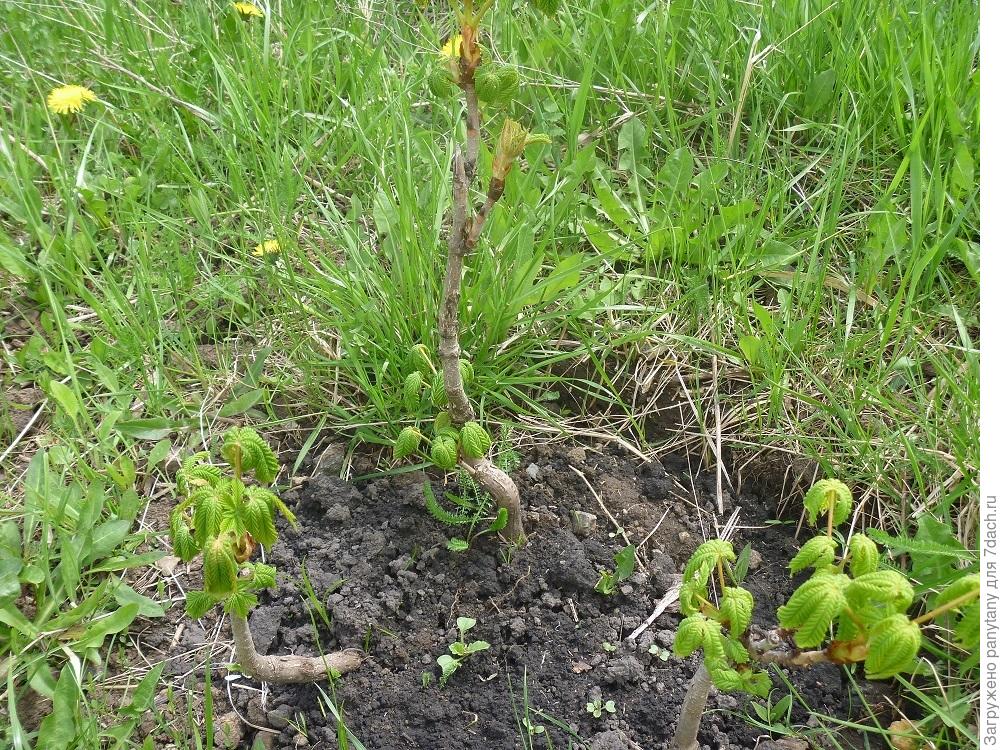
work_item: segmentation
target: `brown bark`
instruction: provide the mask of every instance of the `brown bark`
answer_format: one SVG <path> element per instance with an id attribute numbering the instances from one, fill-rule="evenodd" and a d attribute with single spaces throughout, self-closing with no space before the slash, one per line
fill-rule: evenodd
<path id="1" fill-rule="evenodd" d="M 362 652 L 355 650 L 348 650 L 326 654 L 319 657 L 309 657 L 289 655 L 277 656 L 265 656 L 257 652 L 247 620 L 237 615 L 231 615 L 230 619 L 237 658 L 242 672 L 258 681 L 274 683 L 303 683 L 320 681 L 327 678 L 328 673 L 332 671 L 341 674 L 358 669 L 364 660 Z"/>
<path id="2" fill-rule="evenodd" d="M 521 509 L 519 490 L 509 475 L 486 458 L 479 459 L 467 459 L 463 461 L 463 466 L 476 481 L 487 490 L 500 507 L 506 508 L 508 515 L 507 526 L 500 532 L 501 537 L 513 544 L 521 544 L 526 538 Z"/>
<path id="3" fill-rule="evenodd" d="M 490 211 L 503 194 L 504 180 L 491 180 L 486 200 L 471 220 L 469 214 L 469 187 L 476 177 L 480 141 L 478 100 L 475 93 L 474 68 L 470 69 L 463 62 L 463 80 L 461 85 L 466 97 L 467 144 L 464 160 L 460 147 L 456 152 L 453 163 L 453 210 L 441 304 L 438 319 L 440 342 L 439 351 L 448 409 L 453 424 L 457 427 L 475 419 L 475 413 L 464 389 L 459 364 L 461 353 L 459 341 L 459 310 L 465 254 L 476 245 Z M 486 458 L 462 460 L 462 465 L 477 482 L 488 491 L 499 507 L 507 509 L 508 523 L 500 535 L 509 542 L 519 544 L 526 540 L 518 488 L 509 475 Z"/>
<path id="4" fill-rule="evenodd" d="M 689 684 L 688 690 L 681 708 L 672 744 L 673 750 L 698 750 L 699 746 L 697 738 L 702 716 L 704 714 L 710 689 L 712 685 L 711 678 L 704 662 L 699 667 Z"/>

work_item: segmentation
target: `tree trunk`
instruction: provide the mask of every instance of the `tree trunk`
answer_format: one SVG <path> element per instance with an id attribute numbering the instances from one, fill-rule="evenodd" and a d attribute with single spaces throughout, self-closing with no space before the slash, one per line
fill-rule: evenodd
<path id="1" fill-rule="evenodd" d="M 697 738 L 712 682 L 706 666 L 702 663 L 693 677 L 689 685 L 687 694 L 681 708 L 672 745 L 673 750 L 698 750 L 699 745 Z"/>
<path id="2" fill-rule="evenodd" d="M 279 656 L 266 656 L 258 653 L 246 618 L 233 614 L 230 618 L 237 659 L 242 672 L 258 681 L 274 683 L 305 683 L 325 680 L 330 672 L 343 674 L 358 669 L 364 660 L 362 652 L 355 650 L 335 652 L 318 657 L 309 657 L 289 655 Z"/>

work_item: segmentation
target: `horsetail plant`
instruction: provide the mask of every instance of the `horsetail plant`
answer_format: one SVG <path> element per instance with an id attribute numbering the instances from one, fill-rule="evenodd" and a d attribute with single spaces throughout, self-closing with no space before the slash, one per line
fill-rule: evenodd
<path id="1" fill-rule="evenodd" d="M 267 486 L 273 483 L 280 468 L 275 454 L 257 432 L 250 428 L 236 427 L 225 433 L 220 453 L 233 474 L 226 477 L 221 468 L 212 464 L 209 452 L 197 453 L 184 461 L 176 476 L 179 501 L 170 515 L 170 534 L 175 554 L 188 563 L 200 554 L 203 562 L 203 590 L 187 592 L 186 614 L 196 620 L 220 603 L 230 618 L 237 659 L 242 672 L 258 680 L 276 683 L 303 683 L 325 679 L 329 673 L 344 673 L 358 668 L 362 661 L 360 653 L 348 650 L 317 657 L 260 655 L 256 650 L 247 618 L 258 600 L 255 592 L 275 586 L 277 570 L 272 566 L 250 560 L 259 544 L 267 551 L 279 539 L 273 513 L 279 512 L 294 526 L 295 516 Z M 243 477 L 251 473 L 259 484 L 249 484 Z"/>
<path id="2" fill-rule="evenodd" d="M 497 4 L 494 0 L 451 0 L 459 32 L 444 45 L 428 81 L 432 92 L 440 97 L 461 96 L 465 105 L 466 146 L 456 145 L 452 166 L 453 207 L 441 301 L 438 318 L 440 371 L 435 371 L 424 346 L 415 346 L 418 368 L 408 376 L 403 387 L 407 400 L 418 401 L 428 385 L 434 405 L 444 409 L 435 421 L 435 437 L 427 439 L 416 426 L 404 429 L 395 444 L 394 457 L 399 459 L 421 451 L 425 442 L 429 444 L 425 452 L 434 464 L 445 470 L 462 469 L 487 490 L 500 508 L 506 510 L 507 522 L 500 534 L 509 542 L 520 545 L 525 539 L 519 492 L 511 477 L 487 457 L 491 436 L 478 422 L 466 391 L 473 376 L 471 363 L 461 358 L 459 339 L 459 308 L 465 257 L 476 249 L 490 212 L 503 195 L 509 173 L 529 145 L 551 141 L 546 135 L 533 134 L 514 119 L 505 118 L 496 142 L 487 192 L 478 207 L 470 193 L 477 183 L 481 145 L 481 102 L 501 109 L 517 93 L 520 77 L 515 67 L 492 62 L 479 42 L 481 24 L 486 13 Z M 557 8 L 558 0 L 532 0 L 531 5 L 551 16 Z M 424 379 L 428 365 L 432 372 L 429 383 Z"/>
<path id="3" fill-rule="evenodd" d="M 736 691 L 766 697 L 772 688 L 767 665 L 803 668 L 826 662 L 841 665 L 863 663 L 866 679 L 888 679 L 912 667 L 922 645 L 921 625 L 956 611 L 958 618 L 953 641 L 962 649 L 977 650 L 979 637 L 979 574 L 964 575 L 938 594 L 930 611 L 912 619 L 906 614 L 914 600 L 914 587 L 904 574 L 881 566 L 878 545 L 862 533 L 853 534 L 844 546 L 834 530 L 851 516 L 854 504 L 849 488 L 836 479 L 823 479 L 810 488 L 804 502 L 809 525 L 824 524 L 825 531 L 804 544 L 788 565 L 793 575 L 811 568 L 813 572 L 777 611 L 778 628 L 764 630 L 753 625 L 754 599 L 752 593 L 739 585 L 732 569 L 736 558 L 731 542 L 716 539 L 705 542 L 694 552 L 685 569 L 680 590 L 680 608 L 685 617 L 676 630 L 673 653 L 684 658 L 702 649 L 703 661 L 690 684 L 680 713 L 673 743 L 676 750 L 695 750 L 698 746 L 697 736 L 711 684 L 724 691 Z M 715 583 L 719 599 L 710 601 L 709 586 Z"/>

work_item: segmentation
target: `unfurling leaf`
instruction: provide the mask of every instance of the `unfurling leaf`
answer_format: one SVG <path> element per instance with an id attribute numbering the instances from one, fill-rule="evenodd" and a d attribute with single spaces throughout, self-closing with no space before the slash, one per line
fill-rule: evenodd
<path id="1" fill-rule="evenodd" d="M 742 690 L 744 682 L 737 671 L 725 664 L 721 664 L 709 670 L 712 681 L 719 690 L 725 692 L 733 692 Z"/>
<path id="2" fill-rule="evenodd" d="M 724 647 L 722 643 L 721 625 L 716 620 L 711 620 L 700 613 L 695 613 L 683 619 L 676 631 L 673 648 L 675 655 L 682 658 L 689 656 L 710 641 L 718 641 L 718 651 L 724 656 Z M 706 661 L 708 657 L 706 649 Z"/>
<path id="3" fill-rule="evenodd" d="M 954 629 L 954 641 L 963 649 L 974 652 L 978 650 L 981 632 L 981 609 L 980 600 L 977 599 L 961 609 L 961 617 Z"/>
<path id="4" fill-rule="evenodd" d="M 237 591 L 223 601 L 224 612 L 244 618 L 247 618 L 251 609 L 258 603 L 258 598 L 252 593 L 245 591 Z"/>
<path id="5" fill-rule="evenodd" d="M 912 586 L 905 577 L 896 571 L 888 569 L 865 574 L 857 577 L 847 586 L 846 593 L 849 601 L 858 603 L 862 605 L 868 605 L 875 602 L 887 605 L 897 612 L 904 612 L 913 601 L 914 593 Z"/>
<path id="6" fill-rule="evenodd" d="M 395 443 L 393 449 L 393 459 L 397 460 L 408 457 L 418 450 L 422 439 L 422 435 L 418 428 L 412 427 L 403 428 Z"/>
<path id="7" fill-rule="evenodd" d="M 684 572 L 683 581 L 687 582 L 693 579 L 696 574 L 700 572 L 704 563 L 708 562 L 713 569 L 719 561 L 733 562 L 737 559 L 731 542 L 718 539 L 713 539 L 705 542 L 696 549 L 689 560 Z"/>
<path id="8" fill-rule="evenodd" d="M 738 636 L 745 632 L 751 621 L 754 607 L 754 599 L 751 592 L 743 588 L 729 586 L 724 592 L 720 602 L 719 611 L 724 620 L 728 622 L 728 627 L 731 634 Z"/>
<path id="9" fill-rule="evenodd" d="M 270 588 L 276 585 L 276 580 L 277 572 L 276 567 L 262 563 L 249 563 L 248 565 L 252 575 L 249 580 L 251 588 L 258 589 L 263 589 Z"/>
<path id="10" fill-rule="evenodd" d="M 956 580 L 950 584 L 937 595 L 934 600 L 933 607 L 938 608 L 950 603 L 959 598 L 969 594 L 974 591 L 980 591 L 980 575 L 977 573 L 964 576 Z"/>
<path id="11" fill-rule="evenodd" d="M 473 383 L 475 375 L 474 367 L 470 361 L 465 359 L 459 359 L 459 367 L 460 377 L 464 386 L 468 388 Z"/>
<path id="12" fill-rule="evenodd" d="M 205 591 L 214 597 L 221 598 L 234 592 L 237 588 L 237 565 L 231 541 L 223 537 L 212 537 L 205 545 L 203 551 L 203 575 Z"/>
<path id="13" fill-rule="evenodd" d="M 809 524 L 816 525 L 818 516 L 833 512 L 833 521 L 836 526 L 842 523 L 849 517 L 853 507 L 853 499 L 849 488 L 841 481 L 834 479 L 823 479 L 815 483 L 805 496 L 804 503 L 807 513 Z"/>
<path id="14" fill-rule="evenodd" d="M 487 529 L 491 532 L 498 532 L 507 527 L 509 514 L 507 508 L 500 507 L 497 512 L 497 516 Z"/>
<path id="15" fill-rule="evenodd" d="M 688 574 L 687 570 L 679 592 L 680 607 L 682 614 L 687 615 L 700 611 L 701 607 L 701 599 L 707 599 L 708 594 L 707 590 L 708 582 L 712 574 L 713 568 L 710 559 L 705 559 L 699 569 Z"/>
<path id="16" fill-rule="evenodd" d="M 199 548 L 188 527 L 185 525 L 172 535 L 172 546 L 175 555 L 185 562 L 189 562 L 198 554 Z"/>
<path id="17" fill-rule="evenodd" d="M 273 512 L 277 498 L 272 492 L 260 487 L 247 487 L 243 507 L 243 524 L 254 540 L 269 550 L 277 540 L 278 534 L 274 522 Z"/>
<path id="18" fill-rule="evenodd" d="M 199 545 L 203 547 L 209 538 L 217 535 L 220 529 L 224 510 L 221 494 L 214 489 L 207 488 L 198 491 L 192 497 L 195 507 L 193 522 L 195 538 Z"/>
<path id="19" fill-rule="evenodd" d="M 450 470 L 456 467 L 458 459 L 458 450 L 456 441 L 452 438 L 447 436 L 439 436 L 432 442 L 430 450 L 430 456 L 433 463 L 440 468 L 446 470 Z"/>
<path id="20" fill-rule="evenodd" d="M 750 694 L 765 698 L 769 695 L 772 689 L 772 682 L 769 676 L 766 672 L 747 672 L 743 674 L 744 685 L 743 690 Z"/>
<path id="21" fill-rule="evenodd" d="M 411 412 L 415 412 L 419 409 L 424 382 L 422 375 L 419 371 L 414 371 L 404 379 L 403 396 L 403 401 L 406 408 Z"/>
<path id="22" fill-rule="evenodd" d="M 447 394 L 443 375 L 439 372 L 433 379 L 431 385 L 431 401 L 434 406 L 440 408 L 447 406 Z"/>
<path id="23" fill-rule="evenodd" d="M 876 544 L 868 537 L 863 534 L 859 533 L 853 535 L 850 540 L 848 546 L 850 558 L 850 568 L 852 575 L 856 577 L 877 571 L 880 557 Z"/>
<path id="24" fill-rule="evenodd" d="M 871 629 L 869 637 L 869 651 L 865 663 L 866 679 L 886 679 L 901 672 L 909 667 L 919 652 L 922 637 L 920 627 L 903 614 L 896 614 L 879 622 Z"/>
<path id="25" fill-rule="evenodd" d="M 428 86 L 430 91 L 435 97 L 442 98 L 448 98 L 454 94 L 456 83 L 454 77 L 449 68 L 444 65 L 439 64 L 435 64 L 428 76 Z"/>
<path id="26" fill-rule="evenodd" d="M 792 574 L 797 573 L 809 567 L 820 568 L 831 564 L 836 557 L 838 546 L 837 542 L 830 537 L 824 535 L 815 537 L 804 544 L 790 562 L 789 567 Z"/>
<path id="27" fill-rule="evenodd" d="M 488 104 L 505 105 L 516 95 L 520 84 L 520 77 L 516 67 L 494 63 L 490 63 L 482 66 L 477 70 L 475 84 L 477 93 L 481 101 Z"/>
<path id="28" fill-rule="evenodd" d="M 749 652 L 743 644 L 736 637 L 725 637 L 723 641 L 726 657 L 728 661 L 736 664 L 745 664 L 749 662 L 750 658 Z"/>
<path id="29" fill-rule="evenodd" d="M 460 434 L 460 443 L 463 454 L 469 458 L 478 459 L 482 458 L 489 450 L 491 445 L 491 439 L 489 434 L 480 424 L 473 422 L 468 422 L 462 426 Z"/>
<path id="30" fill-rule="evenodd" d="M 844 590 L 851 580 L 844 573 L 815 576 L 806 581 L 795 591 L 786 604 L 780 607 L 777 613 L 781 627 L 795 631 L 795 643 L 802 648 L 809 648 L 817 646 L 823 641 L 832 622 L 841 612 L 847 604 Z"/>
<path id="31" fill-rule="evenodd" d="M 186 595 L 186 601 L 185 610 L 187 615 L 193 619 L 199 619 L 203 616 L 215 605 L 216 601 L 213 597 L 204 591 L 189 591 Z"/>
<path id="32" fill-rule="evenodd" d="M 452 419 L 448 411 L 442 411 L 436 415 L 433 425 L 433 431 L 435 435 L 441 435 L 452 428 Z"/>

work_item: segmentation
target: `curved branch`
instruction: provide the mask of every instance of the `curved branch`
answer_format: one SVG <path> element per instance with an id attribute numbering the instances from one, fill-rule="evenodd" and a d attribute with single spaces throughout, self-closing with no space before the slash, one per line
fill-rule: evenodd
<path id="1" fill-rule="evenodd" d="M 343 674 L 357 669 L 363 664 L 363 653 L 353 649 L 326 654 L 318 657 L 308 657 L 291 655 L 275 656 L 265 656 L 257 652 L 247 619 L 234 614 L 230 618 L 237 659 L 242 672 L 258 681 L 274 683 L 306 683 L 324 680 L 332 672 Z"/>
<path id="2" fill-rule="evenodd" d="M 475 481 L 487 490 L 499 506 L 505 508 L 508 513 L 508 521 L 506 526 L 500 533 L 501 537 L 513 544 L 522 544 L 526 538 L 523 523 L 519 491 L 515 483 L 509 475 L 486 458 L 463 460 L 462 465 Z"/>

